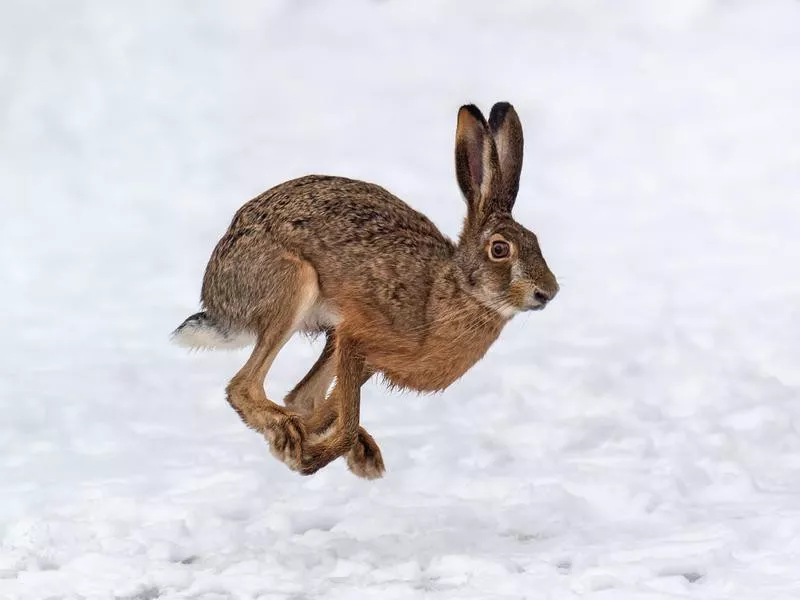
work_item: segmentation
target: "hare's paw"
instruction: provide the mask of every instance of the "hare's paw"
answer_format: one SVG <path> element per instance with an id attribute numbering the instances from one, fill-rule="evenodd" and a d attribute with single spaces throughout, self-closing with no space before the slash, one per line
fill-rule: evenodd
<path id="1" fill-rule="evenodd" d="M 287 415 L 276 422 L 266 431 L 265 435 L 270 445 L 270 449 L 273 455 L 294 470 L 299 470 L 302 463 L 306 434 L 301 418 L 297 415 Z"/>
<path id="2" fill-rule="evenodd" d="M 296 470 L 303 475 L 311 475 L 327 465 L 338 457 L 341 456 L 344 450 L 340 441 L 336 437 L 311 442 L 306 444 L 301 461 Z"/>
<path id="3" fill-rule="evenodd" d="M 381 452 L 377 444 L 370 434 L 362 428 L 360 428 L 355 442 L 346 457 L 348 468 L 357 476 L 367 479 L 376 479 L 382 477 L 385 470 Z"/>

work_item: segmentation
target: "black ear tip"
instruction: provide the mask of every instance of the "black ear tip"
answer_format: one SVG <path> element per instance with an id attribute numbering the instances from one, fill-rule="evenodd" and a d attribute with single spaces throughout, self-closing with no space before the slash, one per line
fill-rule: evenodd
<path id="1" fill-rule="evenodd" d="M 504 120 L 509 112 L 515 112 L 513 105 L 506 101 L 505 101 L 495 103 L 491 110 L 490 115 L 489 122 L 493 127 L 493 128 Z"/>
<path id="2" fill-rule="evenodd" d="M 467 104 L 462 106 L 459 110 L 459 116 L 464 112 L 469 113 L 473 118 L 482 123 L 486 123 L 485 119 L 479 108 L 473 104 Z"/>

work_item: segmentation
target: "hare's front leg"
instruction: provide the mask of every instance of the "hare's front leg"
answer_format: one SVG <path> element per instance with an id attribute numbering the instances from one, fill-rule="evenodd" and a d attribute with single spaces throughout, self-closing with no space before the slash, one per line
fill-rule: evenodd
<path id="1" fill-rule="evenodd" d="M 314 413 L 308 417 L 307 424 L 308 430 L 324 437 L 307 445 L 300 471 L 306 475 L 315 472 L 339 456 L 347 455 L 348 466 L 355 474 L 369 479 L 380 477 L 384 470 L 382 457 L 379 449 L 373 438 L 359 425 L 360 409 L 360 388 L 373 372 L 366 368 L 364 358 L 353 343 L 346 339 L 339 338 L 336 355 L 337 359 L 337 382 L 329 397 L 315 409 Z"/>
<path id="2" fill-rule="evenodd" d="M 368 479 L 375 479 L 381 477 L 385 471 L 385 467 L 380 449 L 374 439 L 363 427 L 359 425 L 356 439 L 346 456 L 348 468 L 357 476 Z M 337 411 L 335 405 L 338 401 L 335 395 L 331 394 L 322 406 L 305 421 L 307 430 L 311 443 L 323 441 L 337 421 Z"/>
<path id="3" fill-rule="evenodd" d="M 320 356 L 305 376 L 284 399 L 284 403 L 288 408 L 305 416 L 316 414 L 316 409 L 324 405 L 328 390 L 336 372 L 336 335 L 334 330 L 327 330 L 326 335 L 326 343 Z M 313 425 L 309 425 L 309 432 L 318 433 Z M 333 420 L 332 418 L 324 428 L 329 427 Z"/>
<path id="4" fill-rule="evenodd" d="M 337 366 L 336 341 L 336 330 L 328 330 L 326 334 L 326 342 L 321 355 L 304 378 L 284 399 L 286 406 L 303 414 L 305 427 L 308 436 L 306 443 L 315 443 L 324 440 L 337 420 L 339 405 L 336 395 L 332 394 L 326 398 L 326 393 L 336 373 Z M 359 427 L 356 440 L 346 457 L 348 466 L 353 473 L 364 478 L 373 479 L 381 476 L 385 469 L 380 450 L 373 438 L 363 427 Z M 374 371 L 364 366 L 359 384 L 359 389 L 372 375 Z"/>
<path id="5" fill-rule="evenodd" d="M 355 441 L 346 455 L 346 461 L 349 469 L 357 476 L 368 479 L 375 479 L 381 477 L 385 471 L 385 467 L 380 449 L 374 439 L 363 427 L 359 425 Z M 332 393 L 306 421 L 306 427 L 312 442 L 316 441 L 314 435 L 318 439 L 323 438 L 331 432 L 331 428 L 337 423 L 339 406 L 341 402 L 336 394 Z M 358 387 L 360 395 L 360 389 L 373 373 L 372 369 L 365 369 Z"/>
<path id="6" fill-rule="evenodd" d="M 357 439 L 352 447 L 349 451 L 346 457 L 348 468 L 357 476 L 367 479 L 376 479 L 382 477 L 385 471 L 385 468 L 380 448 L 372 437 L 363 427 L 359 427 Z"/>

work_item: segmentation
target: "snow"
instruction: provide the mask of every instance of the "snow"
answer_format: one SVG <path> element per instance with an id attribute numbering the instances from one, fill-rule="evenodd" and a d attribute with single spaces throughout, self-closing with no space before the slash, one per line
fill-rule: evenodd
<path id="1" fill-rule="evenodd" d="M 608 598 L 797 599 L 800 595 L 800 280 L 800 210 L 796 201 L 800 183 L 800 3 L 785 0 L 708 0 L 581 2 L 436 0 L 117 3 L 9 0 L 0 7 L 0 267 L 3 343 L 0 364 L 0 599 L 407 599 Z M 381 446 L 388 472 L 379 482 L 359 481 L 340 461 L 305 479 L 272 458 L 263 439 L 246 429 L 224 400 L 224 385 L 247 357 L 246 351 L 189 354 L 169 344 L 168 333 L 195 310 L 205 261 L 237 207 L 269 186 L 311 171 L 363 178 L 386 186 L 455 236 L 463 214 L 451 162 L 457 106 L 474 100 L 486 111 L 497 99 L 513 101 L 526 128 L 526 159 L 516 217 L 535 231 L 563 290 L 547 311 L 515 318 L 484 360 L 443 394 L 424 398 L 365 385 L 361 420 Z M 277 398 L 299 380 L 322 346 L 298 337 L 279 355 L 267 388 Z"/>

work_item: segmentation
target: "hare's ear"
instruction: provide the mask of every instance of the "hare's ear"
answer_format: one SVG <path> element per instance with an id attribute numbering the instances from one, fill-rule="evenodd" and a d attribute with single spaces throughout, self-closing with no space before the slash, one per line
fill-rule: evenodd
<path id="1" fill-rule="evenodd" d="M 518 191 L 523 159 L 523 133 L 521 123 L 513 106 L 507 102 L 499 102 L 492 107 L 489 119 L 489 125 L 496 149 L 500 168 L 498 191 L 492 202 L 492 210 L 510 213 L 514 205 Z"/>
<path id="2" fill-rule="evenodd" d="M 498 190 L 499 172 L 497 153 L 488 124 L 478 108 L 473 105 L 465 105 L 459 109 L 456 135 L 455 154 L 456 172 L 459 185 L 468 205 L 468 219 L 473 222 L 480 222 L 487 213 L 488 207 Z"/>

